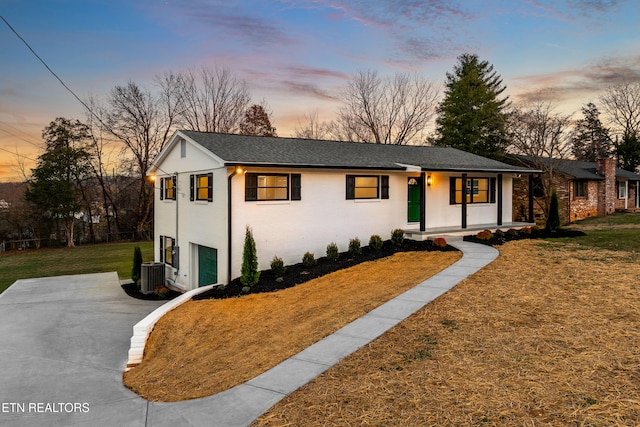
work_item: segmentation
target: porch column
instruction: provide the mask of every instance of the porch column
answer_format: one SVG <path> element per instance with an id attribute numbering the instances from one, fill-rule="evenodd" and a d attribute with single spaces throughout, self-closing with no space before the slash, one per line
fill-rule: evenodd
<path id="1" fill-rule="evenodd" d="M 501 226 L 503 222 L 502 215 L 503 217 L 503 182 L 502 184 L 503 175 L 498 173 L 497 180 L 497 226 Z"/>
<path id="2" fill-rule="evenodd" d="M 528 187 L 528 222 L 533 224 L 534 220 L 534 200 L 533 193 L 534 187 L 533 174 L 529 174 Z"/>
<path id="3" fill-rule="evenodd" d="M 467 185 L 467 174 L 463 172 L 461 179 L 462 188 L 461 213 L 462 216 L 461 221 L 461 229 L 467 229 L 467 190 L 468 192 Z"/>
<path id="4" fill-rule="evenodd" d="M 423 170 L 420 174 L 419 182 L 420 192 L 420 231 L 423 232 L 426 230 L 426 174 Z"/>

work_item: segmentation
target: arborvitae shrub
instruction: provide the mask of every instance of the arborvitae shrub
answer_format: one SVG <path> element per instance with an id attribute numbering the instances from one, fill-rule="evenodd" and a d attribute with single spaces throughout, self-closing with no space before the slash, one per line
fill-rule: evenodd
<path id="1" fill-rule="evenodd" d="M 554 188 L 551 195 L 550 204 L 545 230 L 549 232 L 553 232 L 557 231 L 560 227 L 560 222 L 559 203 L 557 194 Z"/>
<path id="2" fill-rule="evenodd" d="M 131 278 L 133 282 L 137 284 L 141 278 L 141 268 L 143 261 L 142 253 L 140 247 L 136 246 L 134 249 L 133 261 L 133 265 L 131 274 Z"/>
<path id="3" fill-rule="evenodd" d="M 396 246 L 401 246 L 404 241 L 404 231 L 401 229 L 393 229 L 391 233 L 391 239 L 392 243 Z"/>
<path id="4" fill-rule="evenodd" d="M 281 257 L 274 256 L 274 257 L 270 264 L 272 273 L 277 277 L 281 277 L 285 273 L 286 269 L 284 262 Z"/>
<path id="5" fill-rule="evenodd" d="M 336 243 L 333 242 L 328 245 L 327 244 L 326 252 L 326 256 L 329 261 L 337 261 L 339 257 L 339 251 L 338 247 Z"/>
<path id="6" fill-rule="evenodd" d="M 354 239 L 350 239 L 348 249 L 349 254 L 352 256 L 360 255 L 362 252 L 361 243 L 359 239 L 357 238 L 352 238 Z"/>
<path id="7" fill-rule="evenodd" d="M 383 241 L 380 235 L 372 235 L 369 240 L 369 247 L 375 251 L 379 251 L 382 249 L 383 245 Z"/>
<path id="8" fill-rule="evenodd" d="M 316 264 L 316 260 L 313 253 L 309 252 L 306 252 L 303 256 L 302 262 L 304 267 L 311 267 L 315 265 Z"/>
<path id="9" fill-rule="evenodd" d="M 243 254 L 243 260 L 241 270 L 241 275 L 240 280 L 243 285 L 251 287 L 259 282 L 260 272 L 258 269 L 258 261 L 255 241 L 252 234 L 251 228 L 247 226 L 246 230 Z"/>

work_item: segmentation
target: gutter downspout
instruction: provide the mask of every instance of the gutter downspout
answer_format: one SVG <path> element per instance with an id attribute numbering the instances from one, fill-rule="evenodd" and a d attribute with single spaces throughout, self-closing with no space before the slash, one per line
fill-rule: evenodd
<path id="1" fill-rule="evenodd" d="M 228 233 L 227 252 L 228 264 L 227 285 L 231 282 L 232 270 L 232 205 L 232 179 L 238 172 L 238 168 L 234 168 L 232 173 L 228 177 L 227 196 L 228 204 L 227 208 L 228 220 L 227 219 L 228 227 Z"/>

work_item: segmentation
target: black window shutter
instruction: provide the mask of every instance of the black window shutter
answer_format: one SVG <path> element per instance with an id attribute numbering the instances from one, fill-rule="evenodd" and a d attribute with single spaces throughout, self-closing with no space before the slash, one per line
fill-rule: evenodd
<path id="1" fill-rule="evenodd" d="M 497 182 L 495 177 L 492 177 L 490 181 L 490 203 L 496 203 L 496 186 Z"/>
<path id="2" fill-rule="evenodd" d="M 245 201 L 257 201 L 257 175 L 246 173 L 245 176 Z"/>
<path id="3" fill-rule="evenodd" d="M 456 204 L 456 180 L 461 178 L 451 177 L 450 178 L 450 204 Z"/>
<path id="4" fill-rule="evenodd" d="M 291 174 L 291 200 L 301 200 L 301 174 Z"/>
<path id="5" fill-rule="evenodd" d="M 164 178 L 160 178 L 160 200 L 163 200 L 164 198 Z"/>
<path id="6" fill-rule="evenodd" d="M 349 200 L 355 199 L 355 176 L 351 175 L 347 175 L 346 178 L 346 199 Z"/>
<path id="7" fill-rule="evenodd" d="M 195 188 L 194 190 L 195 182 L 195 175 L 191 174 L 193 175 L 190 175 L 190 201 L 194 201 L 195 199 Z"/>
<path id="8" fill-rule="evenodd" d="M 177 178 L 176 176 L 172 176 L 171 178 L 173 185 L 173 195 L 172 200 L 176 200 L 177 193 L 177 189 L 176 182 Z"/>
<path id="9" fill-rule="evenodd" d="M 164 262 L 164 236 L 160 236 L 160 242 L 159 246 L 160 250 L 160 262 Z"/>
<path id="10" fill-rule="evenodd" d="M 207 174 L 208 188 L 207 187 L 208 192 L 207 201 L 210 202 L 214 201 L 213 200 L 213 173 L 209 173 Z"/>
<path id="11" fill-rule="evenodd" d="M 389 199 L 389 176 L 385 175 L 381 176 L 381 199 Z"/>

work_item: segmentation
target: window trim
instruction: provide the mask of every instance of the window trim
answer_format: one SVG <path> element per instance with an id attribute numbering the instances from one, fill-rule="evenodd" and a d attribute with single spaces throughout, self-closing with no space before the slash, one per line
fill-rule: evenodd
<path id="1" fill-rule="evenodd" d="M 389 175 L 362 175 L 346 174 L 346 200 L 368 200 L 389 199 Z M 356 197 L 356 190 L 359 188 L 376 188 L 376 197 Z M 375 187 L 371 186 L 363 187 L 365 186 L 356 187 L 356 182 L 358 178 L 376 178 L 377 182 Z"/>
<path id="2" fill-rule="evenodd" d="M 245 201 L 254 201 L 258 202 L 267 201 L 297 201 L 301 200 L 301 180 L 301 174 L 295 173 L 252 172 L 251 172 L 245 173 Z M 286 187 L 272 187 L 264 186 L 262 187 L 258 185 L 258 178 L 259 176 L 271 177 L 269 176 L 282 177 L 286 177 Z M 286 198 L 259 198 L 259 189 L 262 188 L 286 189 Z"/>
<path id="3" fill-rule="evenodd" d="M 176 191 L 177 187 L 176 176 L 175 175 L 167 177 L 162 177 L 160 180 L 160 200 L 176 200 Z M 172 184 L 171 188 L 165 184 L 169 182 L 173 183 Z M 168 197 L 169 190 L 173 196 Z"/>
<path id="4" fill-rule="evenodd" d="M 627 198 L 628 197 L 627 192 L 627 190 L 626 181 L 618 181 L 618 199 L 622 199 L 623 200 Z M 625 194 L 620 194 L 623 193 Z"/>
<path id="5" fill-rule="evenodd" d="M 588 198 L 588 180 L 580 179 L 576 179 L 578 180 L 574 180 L 574 192 L 573 190 L 574 199 L 581 198 Z"/>
<path id="6" fill-rule="evenodd" d="M 470 196 L 466 203 L 467 205 L 474 204 L 478 205 L 483 204 L 496 204 L 496 195 L 497 177 L 484 177 L 474 176 L 466 177 L 467 184 L 471 183 L 471 186 L 467 185 L 467 191 L 457 190 L 457 180 L 462 181 L 462 177 L 458 176 L 450 176 L 450 205 L 462 205 L 462 194 L 458 203 L 456 197 L 458 193 L 463 193 Z M 474 185 L 473 187 L 474 180 L 487 180 L 487 190 L 481 190 L 486 191 L 487 195 L 486 201 L 474 201 Z M 481 192 L 478 188 L 477 193 Z M 467 192 L 470 187 L 471 191 Z"/>
<path id="7" fill-rule="evenodd" d="M 199 174 L 194 174 L 190 175 L 190 200 L 193 201 L 213 202 L 213 173 L 209 173 Z M 199 186 L 200 179 L 205 177 L 207 178 L 207 186 Z M 207 198 L 200 197 L 200 189 L 207 189 Z"/>

